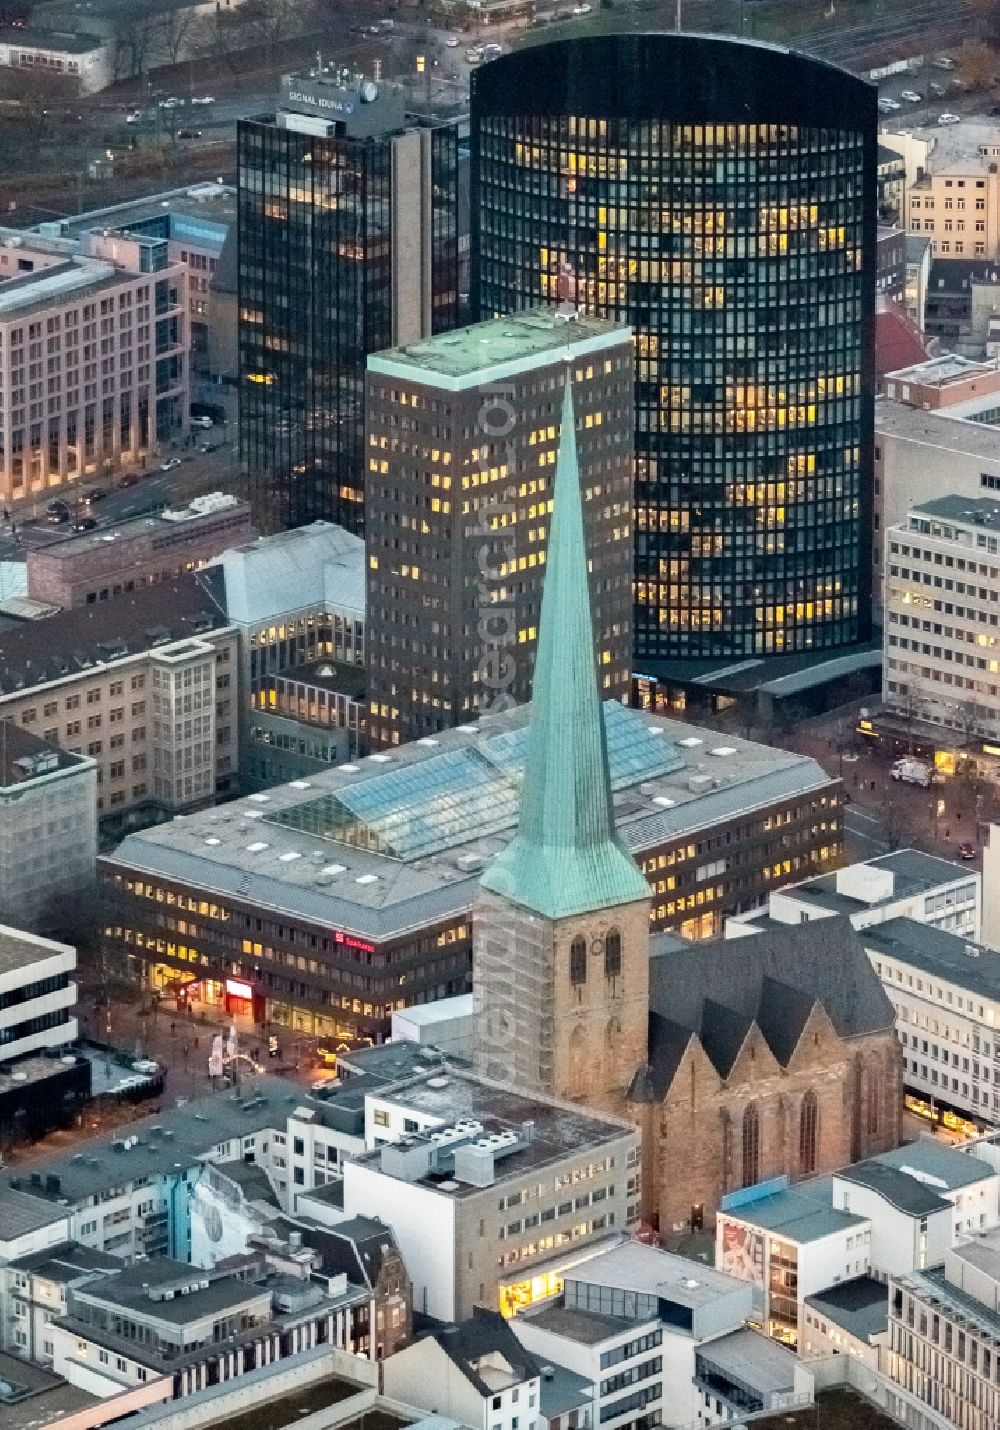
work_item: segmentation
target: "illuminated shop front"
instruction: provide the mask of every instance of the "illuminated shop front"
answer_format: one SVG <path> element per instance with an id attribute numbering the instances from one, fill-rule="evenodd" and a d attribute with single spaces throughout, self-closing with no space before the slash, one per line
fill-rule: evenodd
<path id="1" fill-rule="evenodd" d="M 871 378 L 875 285 L 875 90 L 855 77 L 809 57 L 722 37 L 670 34 L 585 36 L 531 46 L 472 74 L 473 312 L 481 320 L 541 301 L 566 302 L 633 326 L 636 358 L 635 659 L 655 674 L 658 661 L 773 656 L 838 648 L 869 637 L 874 396 Z"/>

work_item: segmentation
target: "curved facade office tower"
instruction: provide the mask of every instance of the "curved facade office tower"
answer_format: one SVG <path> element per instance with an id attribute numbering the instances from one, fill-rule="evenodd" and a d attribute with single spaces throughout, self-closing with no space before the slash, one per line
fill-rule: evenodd
<path id="1" fill-rule="evenodd" d="M 472 302 L 480 319 L 551 300 L 632 324 L 636 359 L 635 668 L 661 674 L 793 653 L 833 651 L 870 635 L 874 377 L 876 90 L 848 73 L 803 55 L 731 38 L 676 34 L 624 34 L 570 39 L 525 48 L 474 73 L 472 85 Z"/>

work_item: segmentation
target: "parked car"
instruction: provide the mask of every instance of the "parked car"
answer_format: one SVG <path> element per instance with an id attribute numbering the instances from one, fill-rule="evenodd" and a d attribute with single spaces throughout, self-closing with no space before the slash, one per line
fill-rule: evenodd
<path id="1" fill-rule="evenodd" d="M 939 115 L 937 122 L 940 125 L 948 125 L 959 124 L 961 121 L 961 117 L 953 113 L 947 112 Z"/>
<path id="2" fill-rule="evenodd" d="M 161 464 L 159 470 L 164 473 L 172 471 L 181 465 L 181 457 L 174 457 L 169 459 Z"/>
<path id="3" fill-rule="evenodd" d="M 68 504 L 65 500 L 56 498 L 49 502 L 46 508 L 46 513 L 50 515 L 69 510 Z"/>
<path id="4" fill-rule="evenodd" d="M 138 474 L 134 473 L 125 473 L 119 479 L 118 484 L 119 488 L 130 488 L 138 484 L 139 480 Z"/>
<path id="5" fill-rule="evenodd" d="M 192 105 L 206 106 L 214 104 L 215 100 L 214 96 L 207 95 L 205 96 L 200 96 L 192 97 L 191 102 Z"/>
<path id="6" fill-rule="evenodd" d="M 85 532 L 95 529 L 98 525 L 98 519 L 92 516 L 81 516 L 73 524 L 74 531 L 81 532 Z"/>
<path id="7" fill-rule="evenodd" d="M 877 106 L 880 113 L 887 114 L 892 113 L 900 109 L 900 102 L 888 97 L 883 97 L 878 100 Z"/>
<path id="8" fill-rule="evenodd" d="M 105 499 L 108 494 L 105 489 L 95 488 L 85 493 L 81 496 L 81 500 L 84 505 L 91 505 Z"/>
<path id="9" fill-rule="evenodd" d="M 940 98 L 945 94 L 945 90 L 944 86 L 934 81 L 931 81 L 928 86 L 928 91 L 929 95 Z"/>
<path id="10" fill-rule="evenodd" d="M 176 135 L 178 139 L 192 140 L 201 138 L 203 131 L 199 129 L 191 129 L 186 128 L 177 130 Z"/>
<path id="11" fill-rule="evenodd" d="M 175 96 L 169 96 L 159 102 L 159 107 L 163 109 L 171 109 L 181 107 L 184 103 L 183 99 Z"/>
<path id="12" fill-rule="evenodd" d="M 977 851 L 976 846 L 972 843 L 967 841 L 961 843 L 958 848 L 958 857 L 963 860 L 974 860 L 977 856 Z"/>
<path id="13" fill-rule="evenodd" d="M 921 102 L 921 98 L 920 94 L 913 90 L 902 90 L 900 96 L 902 100 L 911 103 L 917 103 Z"/>
<path id="14" fill-rule="evenodd" d="M 459 37 L 455 36 L 450 36 L 445 39 L 445 46 L 451 49 L 459 48 L 461 43 Z"/>
<path id="15" fill-rule="evenodd" d="M 955 63 L 954 59 L 945 55 L 934 58 L 932 62 L 934 67 L 944 70 L 950 70 L 955 67 Z"/>
<path id="16" fill-rule="evenodd" d="M 125 116 L 125 123 L 128 125 L 133 125 L 142 121 L 142 112 L 136 109 L 128 112 Z"/>
<path id="17" fill-rule="evenodd" d="M 210 429 L 214 427 L 214 420 L 209 416 L 205 415 L 191 416 L 191 426 L 203 429 Z"/>
<path id="18" fill-rule="evenodd" d="M 61 510 L 59 511 L 49 512 L 46 519 L 49 524 L 58 525 L 67 523 L 70 519 L 70 514 L 69 510 Z"/>

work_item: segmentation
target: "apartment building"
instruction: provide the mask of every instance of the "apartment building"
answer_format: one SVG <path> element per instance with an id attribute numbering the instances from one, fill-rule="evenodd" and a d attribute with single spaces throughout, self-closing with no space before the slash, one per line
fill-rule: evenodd
<path id="1" fill-rule="evenodd" d="M 975 258 L 1000 259 L 1000 128 L 995 124 L 967 121 L 937 130 L 927 136 L 930 144 L 925 165 L 908 188 L 906 221 L 909 232 L 932 237 L 935 258 Z"/>
<path id="2" fill-rule="evenodd" d="M 557 1291 L 566 1267 L 615 1242 L 639 1217 L 639 1152 L 636 1128 L 626 1121 L 500 1086 L 455 1067 L 433 1068 L 365 1096 L 365 1152 L 344 1162 L 342 1192 L 331 1201 L 322 1193 L 298 1197 L 299 1212 L 330 1223 L 356 1215 L 375 1217 L 392 1227 L 413 1283 L 414 1309 L 447 1321 L 466 1319 L 478 1304 L 509 1314 Z"/>
<path id="3" fill-rule="evenodd" d="M 864 931 L 861 938 L 896 1010 L 898 1034 L 903 1048 L 906 1095 L 913 1108 L 934 1121 L 959 1119 L 981 1129 L 1000 1126 L 1000 973 L 997 953 L 965 938 L 900 917 Z"/>
<path id="4" fill-rule="evenodd" d="M 5 506 L 37 502 L 93 477 L 140 461 L 187 423 L 189 335 L 186 269 L 170 262 L 165 240 L 118 233 L 92 233 L 81 240 L 43 239 L 11 229 L 0 231 L 0 415 L 3 439 L 0 455 L 0 498 Z"/>
<path id="5" fill-rule="evenodd" d="M 982 740 L 996 745 L 1000 733 L 1000 500 L 987 497 L 968 498 L 952 495 L 913 506 L 904 521 L 887 531 L 885 598 L 885 666 L 883 697 L 886 708 L 902 716 L 956 732 L 959 743 Z"/>
<path id="6" fill-rule="evenodd" d="M 0 718 L 0 920 L 27 929 L 54 929 L 70 905 L 93 892 L 96 869 L 97 841 L 97 765 L 91 756 L 71 754 L 7 718 Z"/>
<path id="7" fill-rule="evenodd" d="M 558 309 L 531 309 L 368 358 L 366 514 L 369 733 L 376 749 L 418 739 L 530 697 L 548 538 L 564 382 L 572 376 L 581 492 L 588 548 L 595 654 L 603 697 L 626 701 L 630 683 L 632 632 L 632 470 L 634 359 L 630 328 L 618 323 Z"/>
<path id="8" fill-rule="evenodd" d="M 76 534 L 28 549 L 26 556 L 28 598 L 66 610 L 110 600 L 148 586 L 170 581 L 202 566 L 232 547 L 249 542 L 255 537 L 248 504 L 220 491 L 195 497 L 184 507 L 168 508 L 155 515 L 134 517 L 103 526 L 100 530 Z"/>
<path id="9" fill-rule="evenodd" d="M 0 633 L 0 718 L 9 719 L 69 753 L 89 755 L 96 763 L 98 820 L 108 829 L 211 803 L 235 786 L 238 770 L 238 636 L 190 574 L 169 583 L 138 589 L 127 596 L 61 613 L 58 618 L 12 623 Z"/>
<path id="10" fill-rule="evenodd" d="M 772 891 L 765 907 L 726 919 L 725 937 L 741 937 L 767 929 L 774 924 L 796 924 L 816 919 L 846 916 L 857 931 L 901 917 L 973 939 L 979 938 L 982 913 L 982 878 L 976 870 L 912 849 L 897 851 Z"/>
<path id="11" fill-rule="evenodd" d="M 1000 1303 L 1000 1232 L 995 1230 L 947 1250 L 943 1265 L 891 1281 L 889 1303 L 889 1344 L 881 1359 L 881 1368 L 888 1378 L 957 1430 L 983 1430 L 1000 1422 L 1000 1344 L 998 1340 L 997 1307 Z"/>

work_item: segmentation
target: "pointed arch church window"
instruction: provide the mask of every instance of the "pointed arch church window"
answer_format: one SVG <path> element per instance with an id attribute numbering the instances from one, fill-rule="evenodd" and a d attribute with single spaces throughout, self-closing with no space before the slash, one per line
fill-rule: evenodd
<path id="1" fill-rule="evenodd" d="M 570 981 L 572 985 L 581 985 L 586 982 L 587 968 L 587 948 L 585 939 L 579 936 L 573 939 L 570 949 Z"/>

